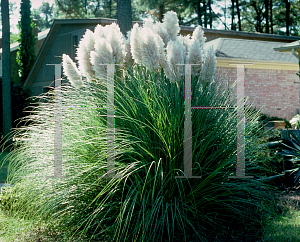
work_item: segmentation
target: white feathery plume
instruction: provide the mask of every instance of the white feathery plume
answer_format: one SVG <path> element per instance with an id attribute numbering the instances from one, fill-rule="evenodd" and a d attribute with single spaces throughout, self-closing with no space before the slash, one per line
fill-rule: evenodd
<path id="1" fill-rule="evenodd" d="M 154 33 L 158 34 L 162 39 L 164 43 L 164 47 L 166 47 L 171 38 L 164 26 L 164 24 L 160 22 L 158 22 L 153 25 L 153 29 Z"/>
<path id="2" fill-rule="evenodd" d="M 111 45 L 107 40 L 103 38 L 98 38 L 100 39 L 96 39 L 95 44 L 95 51 L 101 58 L 102 59 L 102 63 L 112 64 L 113 62 L 113 50 Z"/>
<path id="3" fill-rule="evenodd" d="M 192 36 L 192 40 L 193 42 L 197 40 L 198 42 L 199 40 L 200 44 L 202 47 L 202 49 L 206 40 L 206 37 L 204 37 L 204 33 L 201 26 L 197 26 L 194 30 Z"/>
<path id="4" fill-rule="evenodd" d="M 167 61 L 167 57 L 165 52 L 164 43 L 162 39 L 158 34 L 154 34 L 154 39 L 156 43 L 158 50 L 158 63 L 160 68 L 167 68 L 169 67 Z"/>
<path id="5" fill-rule="evenodd" d="M 199 42 L 200 41 L 195 41 L 191 44 L 189 45 L 188 50 L 188 54 L 186 59 L 186 63 L 191 64 L 201 64 L 199 65 L 193 65 L 192 68 L 192 74 L 198 77 L 202 69 L 203 53 L 203 51 Z"/>
<path id="6" fill-rule="evenodd" d="M 126 33 L 127 37 L 123 35 L 123 37 L 122 35 L 123 41 L 125 45 L 125 50 L 126 52 L 130 51 L 130 42 L 131 30 Z"/>
<path id="7" fill-rule="evenodd" d="M 104 28 L 107 26 L 103 27 L 102 25 L 98 24 L 95 28 L 94 30 L 94 34 L 95 38 L 105 38 L 105 35 L 107 28 Z"/>
<path id="8" fill-rule="evenodd" d="M 95 42 L 95 51 L 91 51 L 90 56 L 91 54 L 91 61 L 95 75 L 98 80 L 102 80 L 106 78 L 106 71 L 107 69 L 105 65 L 99 65 L 102 64 L 109 64 L 113 63 L 113 51 L 111 46 L 109 42 L 104 38 L 97 38 Z"/>
<path id="9" fill-rule="evenodd" d="M 140 34 L 141 38 L 141 45 L 142 62 L 145 67 L 150 70 L 157 70 L 159 67 L 158 62 L 159 56 L 157 44 L 154 38 L 155 35 L 151 29 L 147 27 L 145 27 L 141 30 Z"/>
<path id="10" fill-rule="evenodd" d="M 131 31 L 130 40 L 131 50 L 132 56 L 134 60 L 137 64 L 142 64 L 142 59 L 140 43 L 140 29 L 137 23 L 136 23 Z"/>
<path id="11" fill-rule="evenodd" d="M 184 36 L 180 35 L 179 37 L 178 35 L 178 40 L 183 44 L 184 48 L 184 54 L 185 52 L 184 59 L 184 63 L 188 63 L 187 62 L 188 49 L 191 42 L 190 35 Z"/>
<path id="12" fill-rule="evenodd" d="M 125 59 L 125 63 L 129 63 L 130 62 L 131 64 L 131 60 L 132 56 L 131 58 L 130 46 L 130 42 L 131 30 L 127 32 L 127 36 L 126 38 L 123 34 L 123 41 L 125 45 L 125 54 L 126 52 Z"/>
<path id="13" fill-rule="evenodd" d="M 74 59 L 78 60 L 79 67 L 80 73 L 84 76 L 89 80 L 93 79 L 94 77 L 94 72 L 92 68 L 92 66 L 90 62 L 90 56 L 89 56 L 91 51 L 94 51 L 94 33 L 90 30 L 88 28 L 85 34 L 79 43 L 76 54 L 77 54 L 76 58 Z"/>
<path id="14" fill-rule="evenodd" d="M 188 45 L 189 46 L 191 42 L 190 35 L 184 36 L 180 35 L 179 37 L 178 35 L 178 40 L 184 45 L 186 49 L 188 49 Z"/>
<path id="15" fill-rule="evenodd" d="M 89 51 L 94 49 L 94 41 L 95 41 L 94 37 L 94 33 L 89 29 L 87 29 L 83 38 L 84 38 L 85 42 L 84 40 L 84 43 Z"/>
<path id="16" fill-rule="evenodd" d="M 105 65 L 98 65 L 101 64 L 106 64 L 101 61 L 101 57 L 94 51 L 91 51 L 90 55 L 91 57 L 91 61 L 93 64 L 93 69 L 95 72 L 96 79 L 102 81 L 105 79 L 106 79 L 106 70 Z"/>
<path id="17" fill-rule="evenodd" d="M 71 84 L 76 88 L 80 88 L 82 85 L 82 78 L 80 72 L 73 61 L 68 55 L 64 54 L 62 56 L 63 71 L 64 75 L 66 75 Z"/>
<path id="18" fill-rule="evenodd" d="M 183 38 L 183 43 L 187 48 L 189 46 L 191 42 L 191 38 L 190 34 L 189 34 L 185 36 L 181 36 L 183 37 L 182 40 Z"/>
<path id="19" fill-rule="evenodd" d="M 144 21 L 143 27 L 147 27 L 152 29 L 153 27 L 153 19 L 149 18 L 148 18 L 145 20 Z"/>
<path id="20" fill-rule="evenodd" d="M 171 80 L 173 80 L 174 76 L 176 78 L 178 78 L 184 75 L 184 73 L 182 70 L 183 68 L 184 67 L 176 64 L 183 64 L 184 62 L 184 47 L 182 43 L 180 43 L 178 39 L 175 41 L 170 40 L 167 46 L 167 60 L 173 74 L 171 78 L 169 77 L 167 77 Z"/>
<path id="21" fill-rule="evenodd" d="M 202 64 L 199 66 L 193 66 L 192 75 L 200 75 L 207 80 L 213 80 L 215 71 L 215 56 L 212 50 L 208 50 L 206 58 L 203 57 L 203 47 L 206 39 L 202 29 L 199 25 L 194 31 L 191 39 L 190 35 L 184 36 L 179 35 L 180 29 L 178 22 L 177 13 L 170 11 L 165 14 L 163 23 L 158 22 L 154 24 L 152 19 L 147 19 L 144 24 L 143 28 L 140 28 L 138 24 L 134 25 L 131 31 L 127 32 L 127 37 L 122 35 L 119 27 L 115 23 L 104 26 L 98 25 L 95 29 L 93 33 L 88 29 L 80 42 L 77 51 L 77 57 L 80 73 L 88 79 L 101 78 L 106 74 L 104 66 L 99 66 L 98 63 L 120 63 L 129 62 L 131 58 L 138 64 L 142 64 L 148 69 L 156 70 L 162 67 L 167 77 L 171 80 L 175 77 L 177 78 L 184 75 L 183 67 L 176 64 L 190 63 L 191 64 Z M 78 70 L 75 64 L 75 70 Z"/>
<path id="22" fill-rule="evenodd" d="M 205 60 L 201 73 L 201 80 L 205 82 L 211 82 L 214 80 L 214 76 L 216 71 L 216 58 L 214 49 L 211 46 L 207 51 L 205 58 Z"/>
<path id="23" fill-rule="evenodd" d="M 119 64 L 124 63 L 125 53 L 125 46 L 123 42 L 123 36 L 118 25 L 115 23 L 111 23 L 113 24 L 109 25 L 109 30 L 106 36 L 107 41 L 109 42 L 111 46 L 113 51 L 113 55 L 114 59 L 113 63 L 115 63 Z"/>
<path id="24" fill-rule="evenodd" d="M 187 57 L 186 62 L 190 64 L 201 64 L 199 65 L 192 66 L 192 74 L 196 76 L 199 76 L 202 69 L 203 59 L 203 47 L 206 39 L 204 36 L 204 34 L 202 28 L 199 26 L 195 28 L 195 30 L 193 32 L 192 39 L 190 40 L 190 44 L 188 48 L 188 53 Z"/>
<path id="25" fill-rule="evenodd" d="M 180 29 L 176 12 L 172 11 L 168 11 L 168 12 L 164 14 L 163 25 L 166 31 L 170 37 L 170 38 L 172 41 L 176 41 L 178 35 L 180 31 Z"/>

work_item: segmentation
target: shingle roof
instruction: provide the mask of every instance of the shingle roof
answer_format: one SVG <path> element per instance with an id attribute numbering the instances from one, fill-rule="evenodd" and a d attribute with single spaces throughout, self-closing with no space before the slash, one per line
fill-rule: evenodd
<path id="1" fill-rule="evenodd" d="M 276 42 L 262 41 L 241 39 L 223 38 L 219 38 L 205 43 L 204 48 L 208 48 L 212 46 L 214 48 L 217 57 L 222 57 L 243 59 L 254 60 L 267 61 L 290 62 L 294 63 L 298 63 L 297 58 L 291 54 L 287 53 L 283 53 L 275 51 L 274 48 L 282 46 L 282 42 Z"/>

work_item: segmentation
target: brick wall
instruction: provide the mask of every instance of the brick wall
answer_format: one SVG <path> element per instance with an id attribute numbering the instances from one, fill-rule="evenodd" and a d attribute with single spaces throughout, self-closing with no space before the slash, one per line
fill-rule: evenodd
<path id="1" fill-rule="evenodd" d="M 261 109 L 262 112 L 271 116 L 275 116 L 289 120 L 299 113 L 299 89 L 300 84 L 295 82 L 299 82 L 299 77 L 297 76 L 295 71 L 289 70 L 277 70 L 259 69 L 245 68 L 245 95 L 246 97 L 255 109 Z M 237 69 L 229 67 L 218 67 L 215 79 L 223 82 L 225 87 L 232 85 L 236 81 Z M 233 96 L 232 94 L 232 100 L 236 100 L 236 88 Z"/>

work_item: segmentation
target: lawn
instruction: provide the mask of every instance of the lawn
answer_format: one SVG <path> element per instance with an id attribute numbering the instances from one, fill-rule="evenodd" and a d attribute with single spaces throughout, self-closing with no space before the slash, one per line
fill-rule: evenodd
<path id="1" fill-rule="evenodd" d="M 35 222 L 28 220 L 17 218 L 9 215 L 0 209 L 0 242 L 12 242 L 10 241 L 18 242 L 38 242 L 45 241 L 50 242 L 61 241 L 59 242 L 70 241 L 79 242 L 84 240 L 77 239 L 73 240 L 69 240 L 64 237 L 53 231 L 47 231 L 45 224 L 35 224 Z"/>
<path id="2" fill-rule="evenodd" d="M 280 206 L 283 208 L 282 215 L 277 218 L 273 220 L 266 226 L 264 231 L 265 237 L 263 241 L 278 241 L 282 242 L 293 241 L 299 241 L 300 235 L 300 189 L 286 189 L 282 194 L 278 194 L 279 202 Z"/>
<path id="3" fill-rule="evenodd" d="M 27 220 L 15 218 L 10 216 L 0 209 L 0 241 L 6 242 L 15 241 L 30 242 L 45 241 L 49 242 L 56 241 L 69 241 L 61 235 L 56 233 L 47 231 L 44 225 L 35 225 L 34 222 Z M 282 215 L 277 218 L 278 219 L 271 220 L 264 230 L 264 237 L 258 242 L 278 242 L 299 241 L 300 235 L 299 229 L 300 227 L 300 211 L 295 207 L 295 203 L 290 202 L 280 203 L 285 210 Z M 84 240 L 77 239 L 73 241 L 86 241 Z"/>
<path id="4" fill-rule="evenodd" d="M 261 242 L 270 242 L 275 241 L 279 242 L 296 241 L 300 238 L 300 234 L 299 230 L 300 226 L 300 211 L 299 209 L 300 199 L 295 199 L 295 191 L 288 194 L 280 195 L 279 203 L 283 210 L 282 215 L 275 219 L 271 220 L 264 229 L 264 238 L 261 239 Z M 47 231 L 45 225 L 36 225 L 33 221 L 21 219 L 12 216 L 0 209 L 0 241 L 8 242 L 11 241 L 49 241 L 47 242 L 56 241 L 69 241 L 58 233 Z M 0 170 L 0 183 L 6 182 L 8 162 L 6 162 Z M 0 156 L 1 161 L 8 152 L 3 152 Z M 77 239 L 76 241 L 85 241 L 83 240 Z M 300 193 L 296 189 L 296 193 Z"/>
<path id="5" fill-rule="evenodd" d="M 271 220 L 264 229 L 264 238 L 261 239 L 261 242 L 269 242 L 276 241 L 280 242 L 297 241 L 300 236 L 299 227 L 300 229 L 300 211 L 299 209 L 300 199 L 295 199 L 295 192 L 290 192 L 292 193 L 280 195 L 280 199 L 279 201 L 280 205 L 283 209 L 282 215 L 275 219 Z M 45 224 L 35 224 L 33 221 L 21 219 L 10 215 L 0 209 L 0 241 L 8 242 L 11 241 L 49 241 L 47 242 L 56 241 L 69 241 L 67 239 L 57 233 L 46 230 Z M 6 162 L 0 169 L 0 182 L 3 183 L 6 181 L 8 164 L 10 162 Z M 3 152 L 0 156 L 0 162 L 8 154 L 8 152 Z M 76 239 L 76 241 L 83 241 L 85 240 Z M 296 193 L 300 193 L 296 189 Z"/>

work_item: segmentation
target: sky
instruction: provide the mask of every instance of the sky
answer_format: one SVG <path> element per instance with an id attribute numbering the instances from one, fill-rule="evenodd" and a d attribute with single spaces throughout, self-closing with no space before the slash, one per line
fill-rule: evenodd
<path id="1" fill-rule="evenodd" d="M 12 0 L 9 2 L 17 3 L 13 6 L 17 7 L 13 15 L 10 16 L 10 20 L 11 32 L 14 33 L 18 33 L 17 23 L 18 23 L 20 16 L 20 6 L 21 0 Z M 31 0 L 32 8 L 31 6 L 31 11 L 34 9 L 39 8 L 42 4 L 42 2 L 49 2 L 50 6 L 51 5 L 56 1 L 54 0 Z M 223 1 L 218 3 L 218 6 L 220 6 L 224 7 L 226 2 L 227 8 L 230 6 L 230 0 L 223 0 Z M 224 27 L 221 23 L 217 26 L 214 26 L 214 28 L 219 29 L 224 29 Z M 215 6 L 212 6 L 212 7 L 215 12 L 219 12 L 220 10 L 221 9 Z M 230 26 L 231 21 L 228 17 L 226 23 Z M 2 36 L 2 31 L 0 31 L 0 36 Z M 223 20 L 224 22 L 224 17 Z"/>

